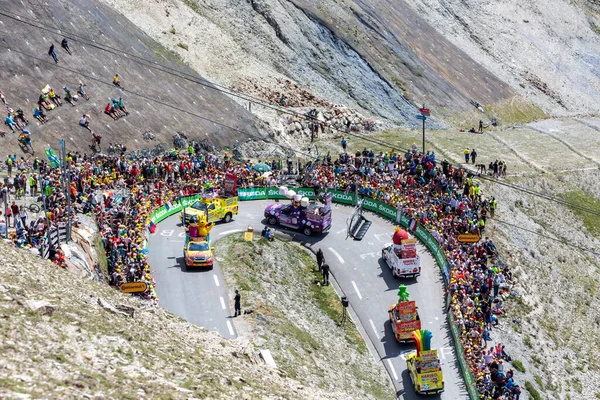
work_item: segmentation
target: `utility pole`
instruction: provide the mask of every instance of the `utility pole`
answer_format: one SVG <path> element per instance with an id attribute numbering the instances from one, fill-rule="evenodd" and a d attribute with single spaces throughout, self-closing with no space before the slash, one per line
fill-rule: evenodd
<path id="1" fill-rule="evenodd" d="M 2 192 L 2 200 L 4 204 L 4 214 L 6 222 L 5 239 L 8 239 L 9 221 L 9 217 L 7 216 L 8 206 L 8 188 L 5 189 L 7 190 Z"/>
<path id="2" fill-rule="evenodd" d="M 419 108 L 420 113 L 421 114 L 416 116 L 417 119 L 422 120 L 422 144 L 423 154 L 425 154 L 425 122 L 428 116 L 430 116 L 430 109 L 426 108 L 424 103 L 420 109 Z"/>
<path id="3" fill-rule="evenodd" d="M 70 178 L 70 173 L 67 168 L 66 161 L 66 150 L 65 141 L 61 139 L 60 143 L 61 149 L 61 165 L 63 173 L 64 192 L 66 196 L 67 202 L 67 213 L 68 217 L 66 229 L 66 241 L 67 243 L 71 241 L 71 206 L 70 185 L 71 187 Z"/>

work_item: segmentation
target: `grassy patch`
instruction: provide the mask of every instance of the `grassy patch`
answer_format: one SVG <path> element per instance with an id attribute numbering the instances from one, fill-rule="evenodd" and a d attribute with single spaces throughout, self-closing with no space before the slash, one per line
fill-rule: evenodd
<path id="1" fill-rule="evenodd" d="M 526 381 L 524 387 L 525 385 L 525 388 L 529 393 L 530 394 L 532 399 L 537 400 L 542 400 L 542 396 L 541 395 L 530 381 Z"/>
<path id="2" fill-rule="evenodd" d="M 574 378 L 571 382 L 571 384 L 573 388 L 577 393 L 582 394 L 583 390 L 582 384 L 580 380 L 578 378 Z"/>
<path id="3" fill-rule="evenodd" d="M 311 292 L 313 297 L 321 310 L 327 314 L 333 321 L 339 321 L 343 311 L 343 307 L 340 299 L 331 286 L 323 286 L 311 285 Z M 369 351 L 362 337 L 353 323 L 347 323 L 340 329 L 343 329 L 347 340 L 350 344 L 356 347 L 360 353 L 364 354 Z M 301 258 L 305 266 L 305 273 L 310 282 L 315 279 L 320 280 L 323 276 L 318 270 L 317 264 L 307 252 L 302 252 Z"/>
<path id="4" fill-rule="evenodd" d="M 525 374 L 526 370 L 522 362 L 518 360 L 513 360 L 512 363 L 513 367 L 518 371 Z"/>
<path id="5" fill-rule="evenodd" d="M 177 43 L 177 46 L 187 51 L 189 50 L 189 46 L 187 44 L 183 43 L 179 42 L 181 43 Z"/>
<path id="6" fill-rule="evenodd" d="M 284 336 L 288 336 L 295 339 L 301 346 L 304 349 L 309 352 L 311 352 L 315 350 L 319 350 L 320 346 L 319 342 L 312 337 L 309 333 L 290 323 L 288 324 L 283 324 L 279 325 L 280 333 Z"/>
<path id="7" fill-rule="evenodd" d="M 523 339 L 523 342 L 527 347 L 532 348 L 533 348 L 530 336 L 526 335 L 525 335 Z"/>
<path id="8" fill-rule="evenodd" d="M 99 268 L 104 280 L 108 282 L 108 264 L 104 247 L 100 233 L 96 235 L 94 239 L 93 246 L 96 252 L 98 258 Z"/>
<path id="9" fill-rule="evenodd" d="M 565 193 L 561 196 L 564 200 L 577 206 L 580 206 L 600 212 L 600 201 L 585 192 L 581 190 L 577 189 Z M 600 236 L 600 216 L 589 213 L 573 207 L 569 207 L 577 216 L 581 218 L 586 229 L 594 236 Z"/>
<path id="10" fill-rule="evenodd" d="M 600 35 L 600 28 L 594 21 L 590 21 L 590 27 L 594 33 Z"/>
<path id="11" fill-rule="evenodd" d="M 184 0 L 184 4 L 190 8 L 195 12 L 198 14 L 201 14 L 201 10 L 196 1 L 192 0 Z"/>
<path id="12" fill-rule="evenodd" d="M 543 382 L 540 376 L 538 375 L 537 374 L 534 378 L 537 384 L 543 392 L 544 391 L 545 391 Z"/>
<path id="13" fill-rule="evenodd" d="M 547 118 L 548 116 L 539 107 L 520 98 L 514 98 L 507 101 L 485 106 L 485 109 L 498 119 L 500 123 L 504 125 L 511 124 L 523 124 L 538 120 Z"/>
<path id="14" fill-rule="evenodd" d="M 257 333 L 266 343 L 276 362 L 289 377 L 316 387 L 328 388 L 329 367 L 318 361 L 329 354 L 332 338 L 336 341 L 336 345 L 346 348 L 357 357 L 370 357 L 365 343 L 354 323 L 349 319 L 342 327 L 339 323 L 343 309 L 340 299 L 332 286 L 321 286 L 312 282 L 323 281 L 314 257 L 305 249 L 295 243 L 278 240 L 270 242 L 262 238 L 251 242 L 242 242 L 242 235 L 234 234 L 215 242 L 215 254 L 224 258 L 219 262 L 228 281 L 233 281 L 232 285 L 241 289 L 243 306 L 251 308 L 256 312 L 246 317 L 256 325 Z M 353 364 L 348 364 L 343 373 L 352 375 L 352 382 L 360 382 L 361 387 L 375 398 L 389 398 L 389 388 L 373 377 L 371 369 L 355 368 Z M 305 316 L 294 318 L 297 313 L 308 313 L 316 319 L 331 326 L 327 340 L 318 334 L 310 320 Z M 293 296 L 293 302 L 307 304 L 304 308 L 288 307 L 290 299 L 285 296 Z M 287 293 L 274 303 L 272 295 L 283 290 Z"/>

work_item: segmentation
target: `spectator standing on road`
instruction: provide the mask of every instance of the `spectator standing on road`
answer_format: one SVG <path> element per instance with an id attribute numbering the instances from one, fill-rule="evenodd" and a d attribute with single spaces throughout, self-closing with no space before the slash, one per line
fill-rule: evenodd
<path id="1" fill-rule="evenodd" d="M 468 148 L 467 147 L 464 151 L 465 162 L 468 164 L 469 163 L 470 155 L 470 149 Z"/>
<path id="2" fill-rule="evenodd" d="M 341 144 L 344 152 L 346 152 L 347 144 L 347 140 L 343 137 L 342 136 Z"/>
<path id="3" fill-rule="evenodd" d="M 481 118 L 479 121 L 479 133 L 483 133 L 483 122 Z"/>
<path id="4" fill-rule="evenodd" d="M 234 313 L 234 317 L 236 317 L 239 315 L 241 315 L 241 296 L 238 289 L 235 290 L 234 304 L 234 308 L 235 312 Z"/>
<path id="5" fill-rule="evenodd" d="M 328 264 L 326 263 L 324 263 L 321 267 L 323 278 L 323 285 L 329 285 L 329 272 L 330 268 Z"/>
<path id="6" fill-rule="evenodd" d="M 476 149 L 473 148 L 471 151 L 470 158 L 471 156 L 472 164 L 475 165 L 476 161 L 477 154 Z"/>
<path id="7" fill-rule="evenodd" d="M 55 47 L 53 43 L 52 43 L 49 49 L 48 54 L 49 55 L 53 58 L 56 64 L 58 64 L 59 61 L 57 55 L 55 51 Z"/>
<path id="8" fill-rule="evenodd" d="M 65 38 L 64 37 L 61 43 L 62 48 L 67 51 L 71 56 L 72 54 L 72 53 L 70 49 L 68 44 L 68 40 Z"/>

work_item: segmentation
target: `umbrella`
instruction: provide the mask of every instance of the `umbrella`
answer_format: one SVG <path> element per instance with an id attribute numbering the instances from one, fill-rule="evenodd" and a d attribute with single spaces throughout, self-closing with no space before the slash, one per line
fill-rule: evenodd
<path id="1" fill-rule="evenodd" d="M 270 166 L 264 163 L 255 163 L 252 168 L 255 170 L 259 172 L 266 172 L 271 170 Z"/>

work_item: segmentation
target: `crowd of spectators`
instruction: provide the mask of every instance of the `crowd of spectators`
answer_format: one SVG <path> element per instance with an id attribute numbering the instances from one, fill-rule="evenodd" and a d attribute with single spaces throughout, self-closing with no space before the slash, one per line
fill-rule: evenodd
<path id="1" fill-rule="evenodd" d="M 149 289 L 142 296 L 156 301 L 155 286 L 144 249 L 146 230 L 151 212 L 158 207 L 185 195 L 219 191 L 227 172 L 237 175 L 239 187 L 277 186 L 285 175 L 296 174 L 302 185 L 312 187 L 318 192 L 335 189 L 355 192 L 362 196 L 379 200 L 394 206 L 401 212 L 417 220 L 431 232 L 444 251 L 448 262 L 448 281 L 449 309 L 457 325 L 465 357 L 482 396 L 492 399 L 518 399 L 519 388 L 512 379 L 512 371 L 503 369 L 503 361 L 510 360 L 502 345 L 486 349 L 499 315 L 504 314 L 503 303 L 510 286 L 511 272 L 499 261 L 492 241 L 487 238 L 475 244 L 459 243 L 457 239 L 458 234 L 469 233 L 485 236 L 486 221 L 496 207 L 496 199 L 485 197 L 472 174 L 445 161 L 439 163 L 434 152 L 424 154 L 415 147 L 405 154 L 364 151 L 353 154 L 343 153 L 334 158 L 329 154 L 321 161 L 305 164 L 288 160 L 267 162 L 272 170 L 268 175 L 254 170 L 252 162 L 236 163 L 229 158 L 210 154 L 172 154 L 163 158 L 129 159 L 125 156 L 88 158 L 77 153 L 67 155 L 67 169 L 72 183 L 69 191 L 73 206 L 70 219 L 77 225 L 77 212 L 94 214 L 99 226 L 106 253 L 111 284 L 119 286 L 122 282 L 145 281 Z M 43 235 L 47 234 L 48 227 L 68 218 L 65 192 L 60 190 L 63 171 L 47 167 L 47 163 L 36 160 L 34 172 L 40 176 L 36 181 L 45 197 L 46 215 L 31 222 L 31 227 L 24 227 L 27 244 L 39 246 Z M 15 244 L 19 245 L 19 230 L 12 233 Z"/>

